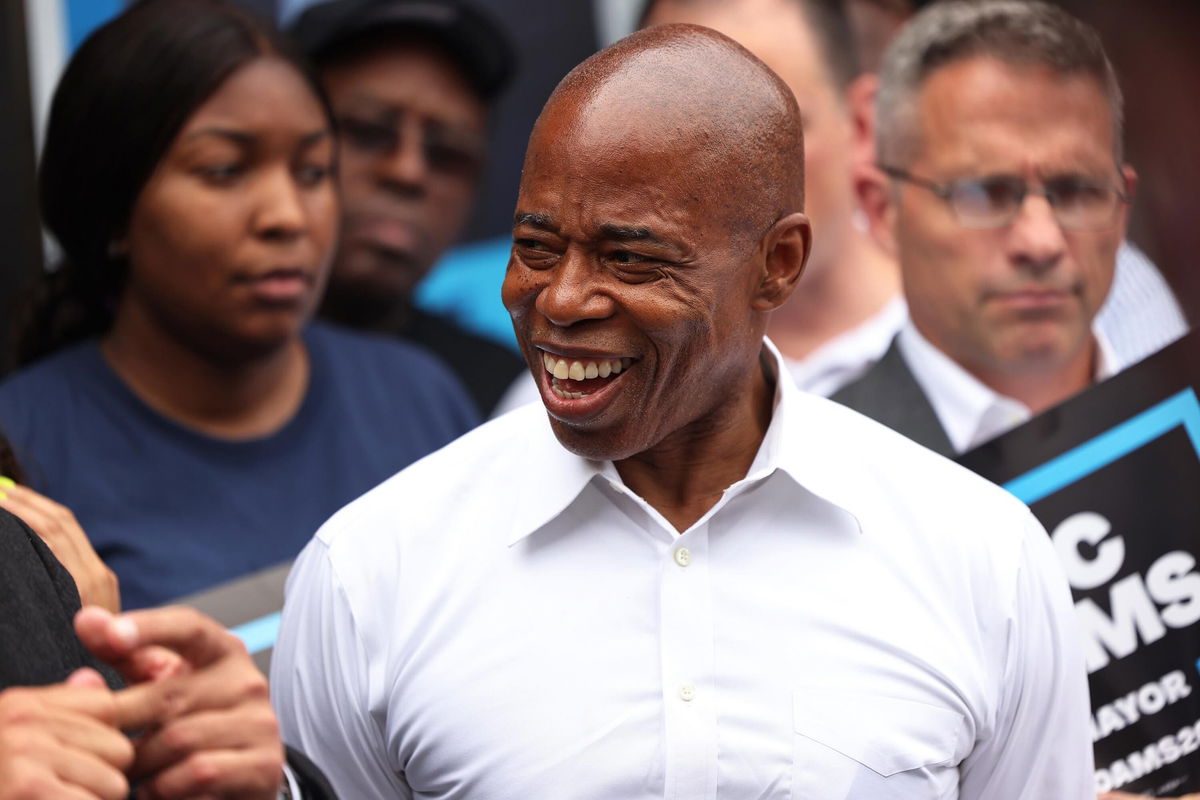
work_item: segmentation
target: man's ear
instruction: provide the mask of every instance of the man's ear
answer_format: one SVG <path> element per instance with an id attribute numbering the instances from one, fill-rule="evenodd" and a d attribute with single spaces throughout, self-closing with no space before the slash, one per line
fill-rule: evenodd
<path id="1" fill-rule="evenodd" d="M 854 185 L 860 209 L 865 214 L 871 236 L 884 252 L 895 260 L 898 256 L 894 233 L 897 197 L 889 179 L 885 174 L 872 164 L 859 164 L 854 171 Z"/>
<path id="2" fill-rule="evenodd" d="M 1124 164 L 1121 169 L 1122 176 L 1124 181 L 1124 189 L 1127 202 L 1122 206 L 1119 219 L 1120 231 L 1122 239 L 1127 235 L 1128 216 L 1135 196 L 1139 178 L 1134 168 L 1128 164 Z"/>
<path id="3" fill-rule="evenodd" d="M 875 149 L 874 140 L 875 126 L 874 103 L 878 91 L 879 83 L 877 75 L 870 73 L 863 73 L 856 78 L 845 91 L 846 102 L 853 124 L 853 155 L 855 164 L 867 165 L 875 163 Z"/>
<path id="4" fill-rule="evenodd" d="M 752 307 L 758 311 L 769 311 L 779 307 L 789 298 L 802 274 L 811 251 L 812 243 L 812 231 L 808 216 L 797 211 L 778 220 L 764 236 L 761 243 L 763 263 L 761 281 L 753 298 Z"/>

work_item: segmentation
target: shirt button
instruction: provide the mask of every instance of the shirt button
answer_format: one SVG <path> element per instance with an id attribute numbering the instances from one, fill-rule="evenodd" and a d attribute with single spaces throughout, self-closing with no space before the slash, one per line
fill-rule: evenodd
<path id="1" fill-rule="evenodd" d="M 695 696 L 695 687 L 691 684 L 684 684 L 679 691 L 679 698 L 685 702 L 689 702 L 693 700 Z"/>
<path id="2" fill-rule="evenodd" d="M 691 562 L 691 555 L 689 550 L 683 546 L 674 551 L 674 559 L 677 564 L 682 567 L 687 567 Z"/>

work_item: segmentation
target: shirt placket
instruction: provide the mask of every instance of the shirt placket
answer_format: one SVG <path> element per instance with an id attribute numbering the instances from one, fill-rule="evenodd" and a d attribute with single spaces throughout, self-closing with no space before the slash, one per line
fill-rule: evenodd
<path id="1" fill-rule="evenodd" d="M 677 537 L 663 555 L 661 591 L 661 653 L 666 755 L 665 797 L 674 800 L 710 800 L 716 797 L 717 742 L 713 666 L 714 635 L 709 564 L 709 525 L 705 523 Z"/>

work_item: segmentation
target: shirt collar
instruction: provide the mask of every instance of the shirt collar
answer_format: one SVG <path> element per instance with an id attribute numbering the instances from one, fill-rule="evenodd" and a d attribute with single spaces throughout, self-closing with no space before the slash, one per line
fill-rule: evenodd
<path id="1" fill-rule="evenodd" d="M 995 391 L 980 381 L 925 338 L 909 319 L 900 331 L 898 344 L 908 366 L 930 402 L 955 451 L 961 453 L 1007 431 L 1031 418 L 1032 413 L 1023 403 Z M 1107 379 L 1120 369 L 1111 345 L 1101 331 L 1094 328 L 1093 333 L 1096 349 L 1095 382 Z"/>
<path id="2" fill-rule="evenodd" d="M 523 440 L 526 446 L 518 465 L 522 472 L 516 483 L 517 492 L 507 544 L 512 546 L 556 517 L 581 493 L 587 484 L 603 472 L 604 463 L 573 455 L 559 443 L 549 423 L 545 409 L 539 400 L 506 415 L 527 418 L 522 426 Z"/>
<path id="3" fill-rule="evenodd" d="M 769 339 L 764 339 L 764 346 L 773 361 L 776 378 L 776 398 L 773 416 L 762 446 L 748 474 L 748 478 L 765 477 L 777 468 L 792 479 L 798 486 L 842 512 L 859 533 L 862 529 L 861 519 L 853 511 L 864 501 L 857 487 L 862 464 L 853 457 L 857 449 L 849 445 L 845 419 L 848 410 L 828 399 L 799 389 L 788 372 L 783 356 Z"/>
<path id="4" fill-rule="evenodd" d="M 1096 359 L 1095 382 L 1100 382 L 1112 377 L 1124 368 L 1113 346 L 1101 328 L 1094 326 L 1093 331 L 1096 344 Z"/>
<path id="5" fill-rule="evenodd" d="M 772 420 L 746 477 L 735 485 L 761 481 L 779 470 L 786 474 L 800 487 L 846 514 L 854 528 L 861 531 L 861 523 L 849 508 L 854 504 L 853 477 L 857 466 L 849 462 L 844 442 L 838 442 L 834 427 L 823 423 L 823 418 L 830 413 L 831 402 L 803 392 L 796 387 L 779 352 L 772 342 L 764 338 L 765 355 L 777 379 Z M 522 465 L 525 469 L 506 544 L 512 546 L 551 521 L 570 505 L 593 480 L 605 480 L 619 484 L 619 475 L 611 463 L 590 460 L 574 455 L 560 445 L 539 403 L 512 413 L 537 415 L 539 419 L 528 419 L 529 436 Z"/>

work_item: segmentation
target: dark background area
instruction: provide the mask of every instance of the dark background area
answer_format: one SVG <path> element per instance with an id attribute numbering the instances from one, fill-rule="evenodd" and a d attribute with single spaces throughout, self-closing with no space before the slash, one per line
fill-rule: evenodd
<path id="1" fill-rule="evenodd" d="M 1200 319 L 1200 272 L 1193 268 L 1194 255 L 1200 252 L 1200 225 L 1195 224 L 1195 196 L 1200 183 L 1200 99 L 1200 3 L 1174 0 L 1059 0 L 1059 4 L 1099 28 L 1126 91 L 1126 135 L 1128 159 L 1142 175 L 1129 236 L 1155 260 L 1176 292 L 1190 320 Z M 492 157 L 466 237 L 467 241 L 504 235 L 508 229 L 526 141 L 534 119 L 553 87 L 570 68 L 594 51 L 597 41 L 592 3 L 537 0 L 475 0 L 506 26 L 521 60 L 517 80 L 499 100 L 493 116 Z M 6 310 L 4 326 L 0 326 L 0 353 L 7 354 L 12 303 L 41 263 L 41 242 L 35 215 L 32 133 L 21 0 L 0 0 L 0 281 L 0 306 Z M 277 0 L 241 0 L 246 5 L 270 14 Z"/>
<path id="2" fill-rule="evenodd" d="M 1196 261 L 1200 248 L 1197 195 L 1200 190 L 1200 4 L 1194 0 L 1059 0 L 1060 5 L 1098 29 L 1125 92 L 1126 120 L 1125 138 L 1127 159 L 1141 175 L 1129 235 L 1155 261 L 1173 287 L 1190 322 L 1200 321 L 1200 276 Z"/>
<path id="3" fill-rule="evenodd" d="M 0 328 L 0 369 L 7 368 L 13 303 L 19 295 L 19 290 L 35 272 L 42 259 L 40 228 L 36 209 L 34 186 L 35 182 L 33 125 L 29 95 L 29 78 L 23 3 L 0 0 L 0 318 L 5 322 Z"/>
<path id="4" fill-rule="evenodd" d="M 476 0 L 478 6 L 485 8 L 506 28 L 518 54 L 517 79 L 500 98 L 493 112 L 491 144 L 492 156 L 475 213 L 468 227 L 466 238 L 470 240 L 497 236 L 509 232 L 524 152 L 533 123 L 552 90 L 569 70 L 596 50 L 597 42 L 590 2 L 547 2 L 543 0 Z"/>

